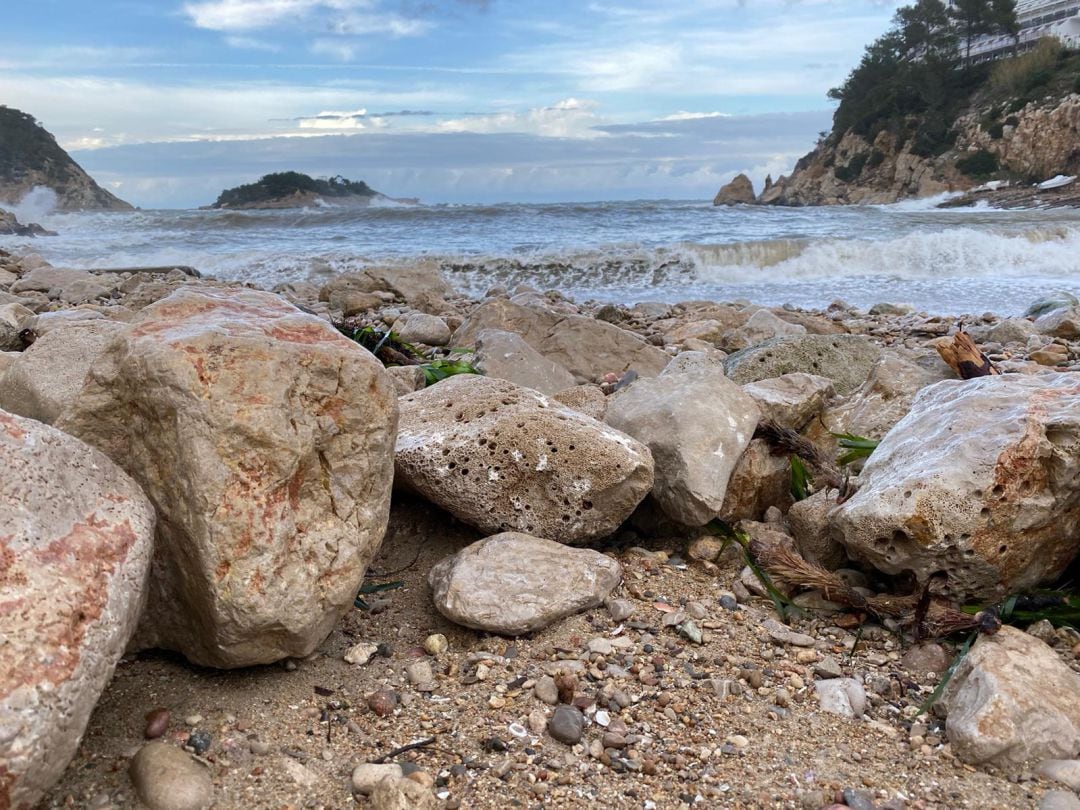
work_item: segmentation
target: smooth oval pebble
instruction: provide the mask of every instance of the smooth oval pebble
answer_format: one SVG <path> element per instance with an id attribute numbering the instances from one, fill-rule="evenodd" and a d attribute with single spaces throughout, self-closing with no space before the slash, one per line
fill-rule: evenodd
<path id="1" fill-rule="evenodd" d="M 144 733 L 145 739 L 155 739 L 162 736 L 168 728 L 170 718 L 170 714 L 166 708 L 157 708 L 144 715 L 147 722 Z"/>
<path id="2" fill-rule="evenodd" d="M 426 652 L 431 655 L 435 656 L 447 650 L 448 646 L 448 641 L 445 635 L 441 634 L 431 634 L 425 640 L 423 646 Z"/>
<path id="3" fill-rule="evenodd" d="M 162 742 L 150 742 L 141 748 L 132 761 L 129 774 L 138 797 L 151 810 L 200 810 L 210 806 L 213 798 L 213 787 L 209 770 L 182 750 Z"/>
<path id="4" fill-rule="evenodd" d="M 353 791 L 365 795 L 371 794 L 379 782 L 388 777 L 399 779 L 403 778 L 403 771 L 401 765 L 394 763 L 377 764 L 373 763 L 361 763 L 356 766 L 352 772 L 351 781 Z"/>

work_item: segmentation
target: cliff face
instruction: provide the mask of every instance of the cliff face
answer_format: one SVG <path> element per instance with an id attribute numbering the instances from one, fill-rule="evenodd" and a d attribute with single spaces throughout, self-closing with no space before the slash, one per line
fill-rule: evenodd
<path id="1" fill-rule="evenodd" d="M 33 188 L 40 186 L 49 188 L 57 194 L 57 209 L 68 211 L 79 210 L 132 210 L 132 206 L 99 186 L 56 142 L 55 138 L 35 121 L 33 117 L 16 109 L 0 106 L 0 203 L 16 204 Z"/>
<path id="2" fill-rule="evenodd" d="M 1027 182 L 1042 180 L 1061 174 L 1080 174 L 1080 94 L 1072 93 L 1061 98 L 1033 101 L 1006 117 L 1000 111 L 974 106 L 954 121 L 955 144 L 938 156 L 921 156 L 912 152 L 913 138 L 898 149 L 896 137 L 887 131 L 879 132 L 871 143 L 848 130 L 833 146 L 827 140 L 801 159 L 790 177 L 782 177 L 759 195 L 758 203 L 780 205 L 879 204 L 935 195 L 943 192 L 968 190 L 982 181 L 961 171 L 965 160 L 984 152 L 996 158 L 995 176 Z"/>

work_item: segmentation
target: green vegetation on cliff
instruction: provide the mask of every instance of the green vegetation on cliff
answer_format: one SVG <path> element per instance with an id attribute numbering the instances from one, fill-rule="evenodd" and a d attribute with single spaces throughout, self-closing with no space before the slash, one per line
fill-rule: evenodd
<path id="1" fill-rule="evenodd" d="M 1004 117 L 1040 97 L 1074 92 L 1080 84 L 1080 55 L 1064 50 L 1056 40 L 1043 40 L 1032 52 L 991 63 L 971 64 L 968 43 L 971 37 L 983 34 L 1004 34 L 1015 37 L 1019 30 L 1015 13 L 1015 0 L 958 0 L 948 8 L 939 0 L 919 0 L 916 4 L 897 10 L 891 29 L 868 47 L 862 59 L 843 84 L 828 94 L 839 103 L 827 145 L 834 145 L 849 131 L 872 143 L 882 130 L 895 137 L 898 147 L 909 143 L 911 152 L 924 158 L 942 154 L 954 144 L 957 134 L 953 126 L 959 115 L 974 105 L 988 109 L 987 131 L 1002 132 Z M 845 167 L 842 179 L 849 181 L 857 178 L 851 167 Z"/>
<path id="2" fill-rule="evenodd" d="M 59 146 L 54 137 L 29 114 L 0 104 L 0 202 L 16 203 L 28 192 L 38 186 L 49 188 L 56 193 L 58 207 L 66 210 L 87 209 L 126 210 L 132 207 L 96 184 L 76 162 Z"/>
<path id="3" fill-rule="evenodd" d="M 265 175 L 256 182 L 235 187 L 222 192 L 212 207 L 219 208 L 253 207 L 266 203 L 276 203 L 296 196 L 314 196 L 330 198 L 371 198 L 379 194 L 362 181 L 351 181 L 340 176 L 324 179 L 317 179 L 302 173 L 291 171 Z"/>

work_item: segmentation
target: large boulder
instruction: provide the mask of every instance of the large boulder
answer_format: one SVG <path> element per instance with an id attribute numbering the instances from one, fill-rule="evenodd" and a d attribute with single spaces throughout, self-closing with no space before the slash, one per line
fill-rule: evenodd
<path id="1" fill-rule="evenodd" d="M 0 304 L 0 351 L 21 351 L 23 347 L 23 342 L 20 337 L 20 333 L 34 316 L 33 311 L 18 303 L 13 302 L 5 304 Z"/>
<path id="2" fill-rule="evenodd" d="M 575 378 L 563 367 L 540 354 L 518 334 L 496 329 L 488 329 L 479 333 L 475 339 L 476 352 L 475 367 L 487 376 L 501 379 L 551 395 L 575 386 Z"/>
<path id="3" fill-rule="evenodd" d="M 774 453 L 771 444 L 763 439 L 754 439 L 740 456 L 730 476 L 719 515 L 726 522 L 732 523 L 742 520 L 761 521 L 769 507 L 774 507 L 786 512 L 792 503 L 790 488 L 791 477 L 789 456 Z"/>
<path id="4" fill-rule="evenodd" d="M 808 335 L 774 338 L 730 355 L 725 362 L 728 377 L 740 384 L 755 382 L 794 372 L 801 372 L 828 378 L 833 381 L 837 393 L 843 395 L 855 390 L 866 380 L 873 365 L 882 352 L 879 348 L 864 338 L 852 335 Z"/>
<path id="5" fill-rule="evenodd" d="M 954 753 L 965 762 L 977 765 L 991 764 L 1009 772 L 1030 767 L 1045 759 L 1071 759 L 1080 755 L 1080 677 L 1046 644 L 1028 633 L 1006 626 L 993 636 L 982 636 L 963 659 L 945 689 L 942 699 L 948 715 L 946 731 Z"/>
<path id="6" fill-rule="evenodd" d="M 823 422 L 832 431 L 880 439 L 907 414 L 918 392 L 929 385 L 941 381 L 943 377 L 925 369 L 912 361 L 892 352 L 885 352 L 873 365 L 865 382 L 844 400 L 826 408 L 823 415 Z"/>
<path id="7" fill-rule="evenodd" d="M 725 350 L 732 351 L 752 346 L 769 339 L 786 336 L 807 334 L 808 330 L 804 326 L 783 320 L 769 310 L 762 308 L 753 313 L 745 324 L 726 333 L 723 340 Z"/>
<path id="8" fill-rule="evenodd" d="M 136 483 L 100 452 L 46 425 L 0 411 L 0 616 L 0 808 L 32 808 L 59 777 L 74 754 L 92 712 L 135 628 L 143 601 L 153 542 L 154 512 Z"/>
<path id="9" fill-rule="evenodd" d="M 721 187 L 713 201 L 714 205 L 754 204 L 756 200 L 752 182 L 745 174 L 739 173 L 730 182 Z"/>
<path id="10" fill-rule="evenodd" d="M 57 426 L 101 448 L 140 482 L 157 509 L 159 519 L 152 589 L 137 643 L 178 650 L 195 663 L 219 667 L 239 667 L 309 654 L 349 607 L 384 533 L 388 514 L 396 417 L 395 391 L 379 362 L 316 316 L 306 315 L 274 294 L 241 289 L 217 290 L 186 288 L 145 308 L 130 328 L 101 354 L 79 393 L 57 421 Z"/>
<path id="11" fill-rule="evenodd" d="M 704 369 L 665 374 L 656 378 L 638 380 L 609 399 L 606 422 L 646 444 L 652 453 L 655 465 L 655 478 L 652 494 L 666 514 L 672 519 L 689 526 L 703 525 L 719 515 L 723 507 L 729 480 L 744 450 L 749 446 L 759 419 L 759 411 L 753 400 L 719 370 Z"/>
<path id="12" fill-rule="evenodd" d="M 428 263 L 419 263 L 411 265 L 372 267 L 338 276 L 323 286 L 319 293 L 319 300 L 330 302 L 333 294 L 348 291 L 367 293 L 384 292 L 389 293 L 413 306 L 424 308 L 439 307 L 446 297 L 453 295 L 453 290 L 437 267 Z"/>
<path id="13" fill-rule="evenodd" d="M 34 269 L 22 277 L 11 286 L 10 291 L 16 293 L 31 291 L 40 291 L 69 304 L 77 304 L 87 302 L 108 295 L 119 282 L 119 278 L 109 278 L 80 270 L 42 266 Z"/>
<path id="14" fill-rule="evenodd" d="M 126 325 L 102 319 L 81 321 L 48 332 L 20 354 L 0 380 L 0 408 L 49 424 L 53 423 L 65 406 L 76 396 L 94 362 L 112 340 L 125 329 Z"/>
<path id="15" fill-rule="evenodd" d="M 653 463 L 648 449 L 637 441 L 581 413 L 561 405 L 532 390 L 505 381 L 474 375 L 458 375 L 400 399 L 401 414 L 396 453 L 396 472 L 400 481 L 462 520 L 486 532 L 519 531 L 569 544 L 612 533 L 631 513 L 653 486 Z"/>
<path id="16" fill-rule="evenodd" d="M 539 629 L 559 619 L 602 604 L 621 579 L 621 566 L 612 558 L 593 550 L 569 548 L 552 541 L 514 532 L 506 532 L 483 539 L 442 560 L 431 569 L 428 578 L 436 608 L 451 621 L 472 628 L 513 637 Z"/>
<path id="17" fill-rule="evenodd" d="M 834 383 L 828 378 L 796 372 L 744 385 L 743 389 L 757 404 L 764 420 L 798 432 L 823 411 L 826 403 L 834 393 Z"/>
<path id="18" fill-rule="evenodd" d="M 505 299 L 489 299 L 479 306 L 453 335 L 453 346 L 474 346 L 480 333 L 489 328 L 517 333 L 543 356 L 568 370 L 579 383 L 596 382 L 609 372 L 619 374 L 630 369 L 645 377 L 658 375 L 671 358 L 665 352 L 647 343 L 636 334 L 606 322 L 580 315 L 557 312 L 545 308 L 521 306 Z"/>
<path id="19" fill-rule="evenodd" d="M 1035 376 L 997 376 L 937 383 L 920 392 L 910 412 L 885 436 L 864 467 L 858 492 L 830 515 L 833 531 L 852 554 L 891 575 L 910 570 L 922 581 L 939 570 L 947 573 L 950 591 L 961 597 L 990 598 L 1031 587 L 1060 575 L 1080 550 L 1080 493 L 1075 481 L 1080 471 L 1080 379 L 1070 374 L 1046 374 Z"/>

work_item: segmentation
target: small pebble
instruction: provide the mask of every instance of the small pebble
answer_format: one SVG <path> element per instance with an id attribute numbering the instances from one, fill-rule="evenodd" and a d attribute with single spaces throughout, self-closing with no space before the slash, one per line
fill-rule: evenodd
<path id="1" fill-rule="evenodd" d="M 146 714 L 145 718 L 147 722 L 144 733 L 145 739 L 154 739 L 162 736 L 168 728 L 170 717 L 170 713 L 165 708 L 157 708 Z"/>
<path id="2" fill-rule="evenodd" d="M 186 743 L 197 755 L 203 755 L 209 750 L 212 744 L 212 736 L 208 731 L 202 730 L 195 730 L 189 736 Z"/>
<path id="3" fill-rule="evenodd" d="M 428 636 L 425 640 L 423 646 L 426 652 L 432 656 L 436 656 L 444 652 L 448 649 L 448 641 L 445 635 L 437 633 Z"/>
<path id="4" fill-rule="evenodd" d="M 390 689 L 382 689 L 370 694 L 367 698 L 367 705 L 376 715 L 384 717 L 393 713 L 399 702 L 399 697 L 397 693 Z"/>
<path id="5" fill-rule="evenodd" d="M 209 769 L 180 749 L 162 742 L 150 742 L 143 746 L 133 759 L 129 770 L 129 774 L 138 797 L 151 810 L 202 810 L 212 803 L 214 790 Z"/>
<path id="6" fill-rule="evenodd" d="M 547 729 L 552 738 L 567 745 L 574 745 L 580 742 L 584 727 L 584 717 L 580 711 L 570 705 L 559 705 L 548 723 Z"/>

